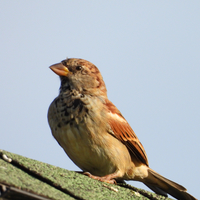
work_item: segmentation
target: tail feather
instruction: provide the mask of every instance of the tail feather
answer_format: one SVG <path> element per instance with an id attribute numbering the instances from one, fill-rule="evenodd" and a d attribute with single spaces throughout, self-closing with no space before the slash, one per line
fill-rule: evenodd
<path id="1" fill-rule="evenodd" d="M 157 186 L 146 183 L 144 184 L 157 194 L 167 197 L 168 196 L 167 193 L 162 190 L 158 187 Z"/>
<path id="2" fill-rule="evenodd" d="M 188 191 L 182 186 L 162 176 L 151 169 L 149 167 L 148 172 L 148 176 L 146 180 L 144 182 L 145 185 L 147 186 L 156 193 L 165 196 L 167 196 L 167 193 L 179 200 L 197 200 L 197 199 L 185 191 Z"/>

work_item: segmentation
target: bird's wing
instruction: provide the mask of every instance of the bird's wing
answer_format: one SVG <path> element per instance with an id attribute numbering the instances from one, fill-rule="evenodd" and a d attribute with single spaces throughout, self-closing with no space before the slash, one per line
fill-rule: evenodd
<path id="1" fill-rule="evenodd" d="M 106 107 L 109 113 L 108 116 L 109 114 L 109 124 L 112 130 L 112 134 L 124 144 L 128 148 L 132 158 L 136 158 L 140 160 L 140 161 L 148 166 L 148 161 L 146 153 L 143 146 L 142 145 L 134 132 L 128 123 L 117 108 L 115 107 L 113 103 L 108 100 L 107 100 L 105 104 Z"/>

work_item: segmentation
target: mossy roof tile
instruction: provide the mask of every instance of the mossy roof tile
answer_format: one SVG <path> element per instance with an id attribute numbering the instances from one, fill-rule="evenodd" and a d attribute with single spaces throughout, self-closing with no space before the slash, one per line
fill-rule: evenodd
<path id="1" fill-rule="evenodd" d="M 125 199 L 146 200 L 150 199 L 152 200 L 165 199 L 165 200 L 169 199 L 144 190 L 138 189 L 123 183 L 123 187 L 118 185 L 113 185 L 94 180 L 76 172 L 67 170 L 38 161 L 5 151 L 1 150 L 0 155 L 0 184 L 3 184 L 9 187 L 13 187 L 39 196 L 51 199 L 60 200 L 65 199 L 69 200 L 76 199 L 105 199 L 115 200 L 119 199 L 121 200 Z"/>

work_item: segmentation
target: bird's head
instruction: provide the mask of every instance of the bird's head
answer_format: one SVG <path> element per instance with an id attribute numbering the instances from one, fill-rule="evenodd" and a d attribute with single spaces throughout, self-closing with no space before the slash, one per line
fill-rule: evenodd
<path id="1" fill-rule="evenodd" d="M 81 59 L 70 58 L 62 61 L 49 67 L 51 68 L 50 69 L 58 75 L 59 75 L 61 81 L 60 92 L 64 92 L 68 90 L 74 89 L 81 93 L 82 94 L 87 94 L 93 96 L 103 96 L 107 97 L 107 94 L 106 87 L 100 72 L 96 66 L 90 62 L 85 60 Z"/>

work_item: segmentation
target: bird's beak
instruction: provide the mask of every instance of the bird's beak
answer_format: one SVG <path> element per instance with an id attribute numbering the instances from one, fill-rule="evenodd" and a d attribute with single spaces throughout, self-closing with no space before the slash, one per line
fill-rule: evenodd
<path id="1" fill-rule="evenodd" d="M 51 65 L 49 68 L 55 73 L 60 76 L 67 76 L 69 73 L 70 72 L 66 66 L 65 66 L 61 63 L 56 63 L 58 64 Z"/>

